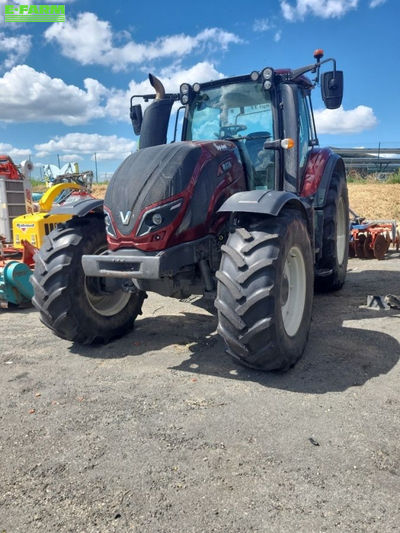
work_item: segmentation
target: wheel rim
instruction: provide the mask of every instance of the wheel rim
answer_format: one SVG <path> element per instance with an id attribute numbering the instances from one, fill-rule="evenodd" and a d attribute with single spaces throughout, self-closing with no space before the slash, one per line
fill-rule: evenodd
<path id="1" fill-rule="evenodd" d="M 106 292 L 105 287 L 104 278 L 96 277 L 89 277 L 85 276 L 84 283 L 84 288 L 87 300 L 91 308 L 100 315 L 106 317 L 114 316 L 115 315 L 124 309 L 131 297 L 130 293 L 119 290 L 111 292 Z M 101 253 L 107 248 L 104 245 L 93 254 L 97 255 Z"/>
<path id="2" fill-rule="evenodd" d="M 301 250 L 294 245 L 289 251 L 286 258 L 281 284 L 281 310 L 284 328 L 288 336 L 294 336 L 297 332 L 300 326 L 303 317 L 306 295 L 306 272 L 304 259 Z"/>
<path id="3" fill-rule="evenodd" d="M 348 230 L 346 222 L 347 218 L 346 216 L 345 203 L 342 196 L 340 197 L 338 205 L 337 214 L 337 231 L 336 248 L 338 263 L 340 265 L 343 263 L 345 256 L 346 249 L 348 245 Z"/>

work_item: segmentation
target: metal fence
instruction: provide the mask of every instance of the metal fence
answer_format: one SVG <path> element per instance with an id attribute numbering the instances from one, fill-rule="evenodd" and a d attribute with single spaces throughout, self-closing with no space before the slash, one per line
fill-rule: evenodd
<path id="1" fill-rule="evenodd" d="M 347 171 L 357 171 L 362 175 L 376 173 L 384 175 L 396 172 L 400 167 L 400 148 L 382 148 L 379 146 L 376 148 L 348 148 L 332 147 L 332 150 L 342 157 Z"/>

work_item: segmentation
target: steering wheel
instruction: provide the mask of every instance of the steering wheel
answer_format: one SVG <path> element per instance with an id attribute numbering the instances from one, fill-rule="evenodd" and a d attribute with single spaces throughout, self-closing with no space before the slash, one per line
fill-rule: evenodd
<path id="1" fill-rule="evenodd" d="M 238 133 L 239 132 L 247 129 L 247 125 L 233 124 L 231 125 L 222 126 L 220 130 L 220 138 L 232 137 Z"/>

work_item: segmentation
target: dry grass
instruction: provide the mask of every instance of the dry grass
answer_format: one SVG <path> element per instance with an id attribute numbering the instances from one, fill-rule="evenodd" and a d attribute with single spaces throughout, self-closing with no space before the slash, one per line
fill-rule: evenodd
<path id="1" fill-rule="evenodd" d="M 92 194 L 97 198 L 101 198 L 102 200 L 105 196 L 107 185 L 105 184 L 100 184 L 98 185 L 94 184 L 92 188 Z"/>
<path id="2" fill-rule="evenodd" d="M 350 205 L 351 209 L 359 215 L 369 219 L 400 219 L 400 184 L 370 183 L 348 183 Z"/>

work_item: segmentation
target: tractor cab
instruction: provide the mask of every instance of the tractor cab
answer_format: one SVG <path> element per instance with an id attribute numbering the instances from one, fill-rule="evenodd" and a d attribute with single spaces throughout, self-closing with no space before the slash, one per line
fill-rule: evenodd
<path id="1" fill-rule="evenodd" d="M 174 102 L 179 101 L 183 105 L 175 115 L 174 142 L 176 142 L 176 135 L 181 109 L 184 113 L 181 141 L 207 141 L 228 140 L 234 142 L 238 148 L 245 173 L 248 190 L 277 190 L 301 194 L 307 164 L 313 148 L 318 145 L 311 100 L 311 91 L 320 81 L 322 97 L 327 108 L 334 109 L 341 105 L 343 90 L 343 73 L 336 70 L 336 62 L 333 58 L 321 61 L 324 51 L 317 49 L 314 54 L 316 63 L 293 70 L 287 69 L 274 70 L 270 66 L 247 75 L 194 84 L 182 83 L 179 94 L 166 94 L 160 80 L 149 74 L 150 82 L 156 90 L 156 95 L 134 95 L 131 99 L 131 117 L 135 133 L 140 135 L 140 149 L 166 143 L 171 111 Z M 133 105 L 133 100 L 138 97 L 146 101 L 154 100 L 142 115 L 141 105 Z M 320 75 L 320 66 L 332 61 L 334 69 Z M 304 74 L 316 73 L 315 79 L 311 80 Z"/>
<path id="2" fill-rule="evenodd" d="M 195 83 L 192 90 L 188 84 L 181 85 L 181 94 L 184 90 L 190 97 L 182 134 L 182 141 L 223 140 L 233 141 L 237 145 L 244 167 L 247 180 L 248 189 L 275 189 L 275 160 L 273 152 L 264 149 L 265 142 L 276 138 L 273 104 L 271 92 L 249 77 L 241 77 L 236 79 L 200 85 Z"/>

